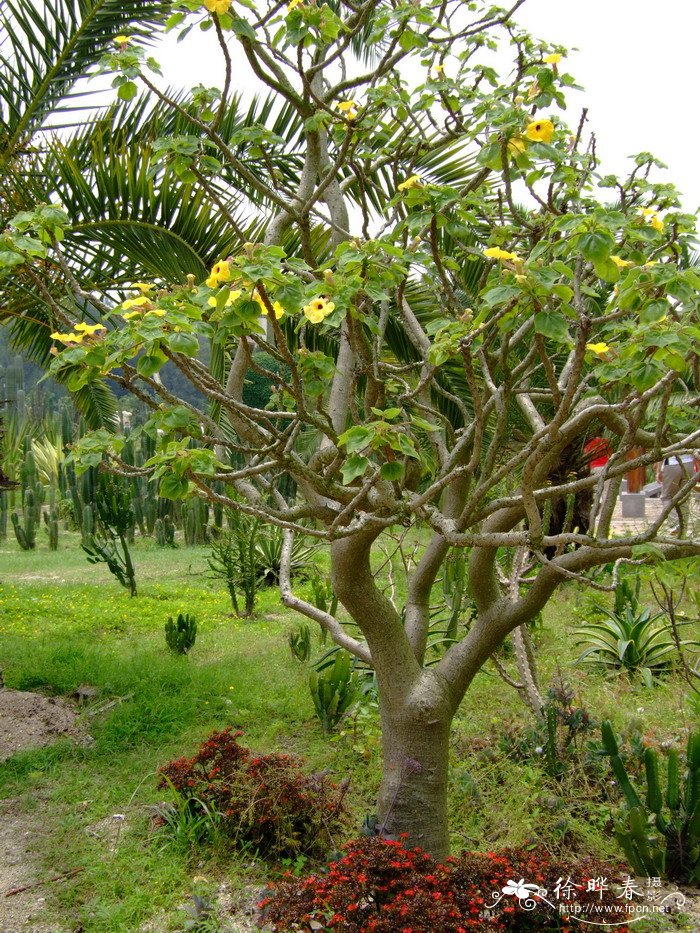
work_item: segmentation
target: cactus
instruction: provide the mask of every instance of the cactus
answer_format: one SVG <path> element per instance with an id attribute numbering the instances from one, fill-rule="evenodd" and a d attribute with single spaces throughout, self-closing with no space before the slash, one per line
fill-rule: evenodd
<path id="1" fill-rule="evenodd" d="M 353 670 L 349 653 L 339 649 L 332 665 L 321 671 L 312 671 L 309 678 L 309 686 L 316 712 L 321 722 L 324 734 L 328 735 L 337 725 L 358 697 L 360 690 L 357 673 Z"/>
<path id="2" fill-rule="evenodd" d="M 14 531 L 19 545 L 22 550 L 34 550 L 36 543 L 36 520 L 37 514 L 34 494 L 32 488 L 26 488 L 24 495 L 22 517 L 22 522 L 20 525 L 20 514 L 16 509 L 12 514 L 11 519 Z"/>
<path id="3" fill-rule="evenodd" d="M 288 641 L 292 655 L 292 657 L 303 663 L 309 660 L 311 653 L 311 639 L 310 628 L 306 623 L 301 623 L 295 631 L 290 632 L 288 636 Z"/>
<path id="4" fill-rule="evenodd" d="M 156 519 L 155 524 L 155 531 L 156 543 L 162 547 L 175 547 L 175 526 L 171 517 L 167 514 L 165 517 Z"/>
<path id="5" fill-rule="evenodd" d="M 197 625 L 195 617 L 188 614 L 179 613 L 175 623 L 172 616 L 168 617 L 165 627 L 165 636 L 167 645 L 172 652 L 180 654 L 187 654 L 194 645 L 196 637 Z"/>
<path id="6" fill-rule="evenodd" d="M 44 512 L 44 520 L 48 537 L 48 545 L 50 550 L 54 551 L 58 549 L 59 517 L 57 508 L 54 504 L 48 512 Z"/>
<path id="7" fill-rule="evenodd" d="M 7 536 L 8 518 L 9 509 L 7 497 L 6 493 L 0 492 L 0 541 L 5 540 Z"/>
<path id="8" fill-rule="evenodd" d="M 127 484 L 120 483 L 112 477 L 103 474 L 100 478 L 98 494 L 94 504 L 97 521 L 94 521 L 92 507 L 86 506 L 83 510 L 83 531 L 84 537 L 82 546 L 88 557 L 90 563 L 105 562 L 111 572 L 123 586 L 129 589 L 131 597 L 137 595 L 135 572 L 128 545 L 128 536 L 133 527 L 133 510 L 131 502 L 131 492 Z M 93 530 L 86 534 L 88 524 L 92 525 Z"/>
<path id="9" fill-rule="evenodd" d="M 197 497 L 183 503 L 182 508 L 183 528 L 186 546 L 190 546 L 207 543 L 208 538 L 207 526 L 209 510 L 203 499 Z"/>
<path id="10" fill-rule="evenodd" d="M 700 882 L 700 730 L 688 738 L 685 783 L 682 791 L 679 775 L 679 755 L 674 748 L 668 754 L 666 793 L 662 794 L 658 750 L 650 748 L 644 750 L 646 793 L 644 801 L 633 786 L 626 772 L 610 722 L 602 723 L 603 746 L 626 802 L 626 808 L 617 824 L 615 834 L 633 870 L 639 874 L 665 877 L 674 882 L 690 884 Z"/>

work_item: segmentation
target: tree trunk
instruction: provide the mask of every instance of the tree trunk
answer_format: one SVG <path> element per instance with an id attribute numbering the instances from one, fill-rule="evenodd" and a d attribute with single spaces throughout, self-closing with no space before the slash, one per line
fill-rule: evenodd
<path id="1" fill-rule="evenodd" d="M 449 742 L 451 717 L 443 715 L 428 722 L 409 708 L 397 713 L 382 709 L 383 774 L 378 801 L 378 832 L 386 838 L 397 839 L 405 833 L 407 846 L 419 846 L 436 858 L 443 859 L 449 854 L 449 840 L 447 814 L 447 793 Z"/>

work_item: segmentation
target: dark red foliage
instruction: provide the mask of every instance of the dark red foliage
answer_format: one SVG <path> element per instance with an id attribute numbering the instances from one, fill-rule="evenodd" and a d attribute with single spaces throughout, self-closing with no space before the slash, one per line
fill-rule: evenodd
<path id="1" fill-rule="evenodd" d="M 513 849 L 483 854 L 467 853 L 440 864 L 418 848 L 408 849 L 398 842 L 366 837 L 345 846 L 343 856 L 329 865 L 327 872 L 300 880 L 290 878 L 270 888 L 269 896 L 259 903 L 261 925 L 265 924 L 278 933 L 318 930 L 347 933 L 514 933 L 533 931 L 569 931 L 578 926 L 556 909 L 559 904 L 577 904 L 582 918 L 589 916 L 600 924 L 601 914 L 586 914 L 586 905 L 615 905 L 617 924 L 627 916 L 614 886 L 625 882 L 619 868 L 591 859 L 578 860 L 575 866 L 554 861 L 544 852 Z M 502 896 L 502 887 L 521 880 L 547 890 L 553 909 L 537 896 L 534 909 L 526 910 L 515 896 Z M 579 885 L 570 901 L 556 899 L 556 884 L 565 884 L 569 877 Z M 608 886 L 602 891 L 585 892 L 588 879 L 605 878 Z M 618 933 L 626 933 L 627 926 L 616 926 Z"/>
<path id="2" fill-rule="evenodd" d="M 322 856 L 334 847 L 331 833 L 337 829 L 342 812 L 346 784 L 335 785 L 324 774 L 308 775 L 301 770 L 301 762 L 295 757 L 284 754 L 253 755 L 250 750 L 237 743 L 242 732 L 230 729 L 212 733 L 193 757 L 174 760 L 159 770 L 159 788 L 171 786 L 184 801 L 193 816 L 214 812 L 221 829 L 235 844 L 249 846 L 261 855 L 278 858 L 302 854 Z"/>

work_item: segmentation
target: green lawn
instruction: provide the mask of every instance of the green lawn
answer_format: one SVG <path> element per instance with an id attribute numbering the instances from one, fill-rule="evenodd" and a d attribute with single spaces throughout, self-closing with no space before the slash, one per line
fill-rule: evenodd
<path id="1" fill-rule="evenodd" d="M 64 740 L 49 748 L 20 753 L 0 766 L 0 795 L 17 797 L 28 813 L 39 808 L 44 835 L 40 846 L 46 870 L 86 869 L 66 883 L 45 887 L 48 908 L 63 923 L 81 924 L 86 933 L 134 933 L 155 916 L 158 930 L 182 929 L 182 913 L 176 909 L 194 892 L 211 893 L 224 878 L 240 889 L 259 883 L 274 870 L 249 856 L 236 859 L 176 846 L 164 832 L 150 832 L 148 807 L 168 795 L 156 789 L 154 774 L 159 765 L 194 750 L 212 729 L 234 724 L 245 731 L 245 743 L 262 752 L 283 749 L 306 757 L 310 769 L 329 768 L 352 777 L 351 806 L 355 823 L 371 810 L 379 772 L 379 738 L 376 713 L 370 708 L 330 740 L 323 738 L 307 689 L 308 670 L 290 656 L 286 635 L 299 620 L 281 606 L 274 590 L 262 592 L 254 620 L 232 618 L 224 586 L 206 577 L 206 548 L 161 549 L 146 541 L 134 546 L 140 595 L 132 600 L 102 565 L 88 565 L 75 537 L 62 532 L 60 551 L 22 553 L 10 539 L 0 545 L 0 662 L 8 687 L 68 696 L 83 682 L 99 688 L 98 705 L 116 701 L 108 710 L 95 716 L 89 704 L 80 718 L 95 741 L 80 747 Z M 617 855 L 610 831 L 609 810 L 597 787 L 570 774 L 558 783 L 548 779 L 537 761 L 515 761 L 503 752 L 503 736 L 527 729 L 530 716 L 515 693 L 490 668 L 479 675 L 456 723 L 453 745 L 451 810 L 454 848 L 490 848 L 526 842 L 576 854 Z M 610 680 L 592 670 L 571 669 L 576 653 L 568 634 L 577 622 L 574 612 L 582 597 L 572 588 L 553 603 L 536 635 L 545 685 L 560 672 L 597 721 L 610 716 L 620 728 L 637 718 L 642 732 L 651 732 L 660 740 L 681 740 L 692 719 L 679 678 L 673 678 L 650 691 L 623 678 Z M 162 630 L 168 614 L 192 612 L 200 623 L 196 645 L 188 657 L 174 657 L 166 649 Z M 116 839 L 113 814 L 126 815 Z"/>

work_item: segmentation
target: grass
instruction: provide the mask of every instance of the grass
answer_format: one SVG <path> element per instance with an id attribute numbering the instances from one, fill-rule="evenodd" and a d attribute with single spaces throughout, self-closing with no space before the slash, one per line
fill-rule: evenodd
<path id="1" fill-rule="evenodd" d="M 164 796 L 153 779 L 159 765 L 194 750 L 212 729 L 233 725 L 245 731 L 245 743 L 262 752 L 280 749 L 304 756 L 310 769 L 329 768 L 352 777 L 351 807 L 356 824 L 372 809 L 379 776 L 379 733 L 376 714 L 369 709 L 329 740 L 323 738 L 308 691 L 306 668 L 292 659 L 285 638 L 298 619 L 282 607 L 274 590 L 262 591 L 254 620 L 232 618 L 224 586 L 206 577 L 206 548 L 161 549 L 144 540 L 134 546 L 140 594 L 132 600 L 102 565 L 88 565 L 74 536 L 62 534 L 60 551 L 20 552 L 12 540 L 0 545 L 0 661 L 8 687 L 68 696 L 85 682 L 98 688 L 100 697 L 80 715 L 93 741 L 81 747 L 65 741 L 14 756 L 0 767 L 0 796 L 17 797 L 30 818 L 36 810 L 42 823 L 42 858 L 48 872 L 83 867 L 85 871 L 46 893 L 50 910 L 64 923 L 81 924 L 86 933 L 135 933 L 156 916 L 158 932 L 183 928 L 180 907 L 194 891 L 212 895 L 222 877 L 241 890 L 264 881 L 271 871 L 251 854 L 233 858 L 177 845 L 166 834 L 150 832 L 148 808 Z M 610 833 L 608 807 L 574 775 L 552 783 L 537 761 L 514 762 L 503 753 L 500 740 L 506 731 L 527 728 L 530 717 L 515 693 L 489 667 L 479 674 L 454 726 L 451 809 L 454 848 L 489 848 L 525 842 L 611 858 L 619 855 Z M 544 685 L 559 671 L 576 684 L 577 702 L 589 708 L 597 720 L 609 717 L 621 728 L 635 717 L 660 740 L 679 739 L 693 721 L 677 677 L 662 683 L 651 694 L 641 683 L 571 668 L 575 653 L 570 635 L 581 596 L 573 589 L 547 609 L 543 627 L 535 632 Z M 188 657 L 172 656 L 165 647 L 163 628 L 167 615 L 192 612 L 199 624 L 196 646 Z M 106 700 L 114 704 L 102 714 L 92 714 Z"/>

